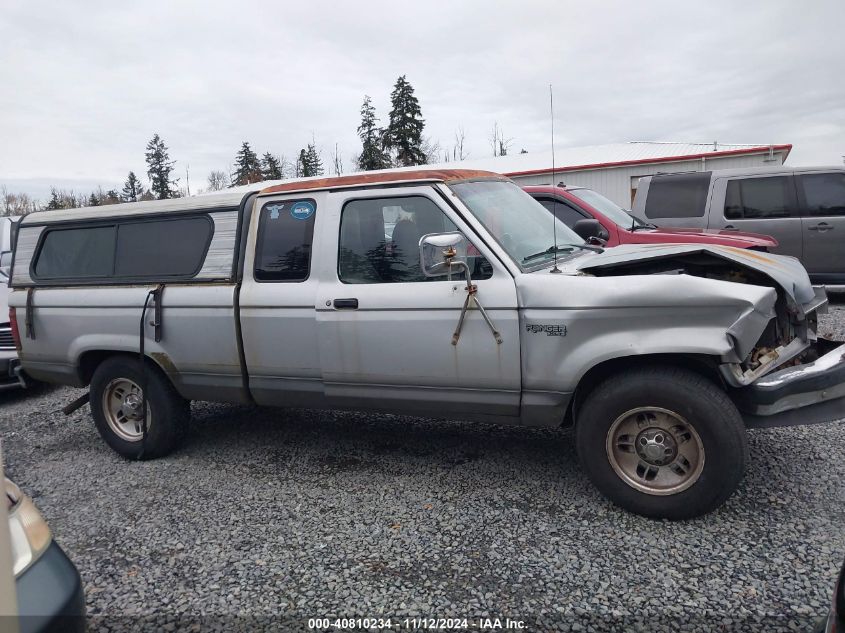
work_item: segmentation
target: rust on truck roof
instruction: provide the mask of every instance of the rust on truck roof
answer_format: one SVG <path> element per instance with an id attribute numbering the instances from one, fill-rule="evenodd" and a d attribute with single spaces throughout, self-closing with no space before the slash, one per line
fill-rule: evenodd
<path id="1" fill-rule="evenodd" d="M 475 179 L 495 179 L 506 180 L 507 178 L 498 173 L 482 170 L 454 169 L 441 169 L 439 170 L 419 170 L 378 172 L 323 178 L 285 183 L 268 187 L 260 191 L 261 194 L 307 190 L 336 188 L 410 181 L 431 181 L 444 182 L 461 181 Z"/>

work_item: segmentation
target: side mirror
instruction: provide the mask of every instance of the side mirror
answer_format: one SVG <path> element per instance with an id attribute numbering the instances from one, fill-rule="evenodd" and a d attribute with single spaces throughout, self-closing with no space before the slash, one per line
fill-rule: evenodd
<path id="1" fill-rule="evenodd" d="M 466 238 L 459 232 L 426 234 L 419 241 L 420 253 L 420 263 L 423 274 L 428 277 L 434 277 L 445 276 L 462 272 L 469 272 L 467 261 L 467 250 L 468 244 Z"/>
<path id="2" fill-rule="evenodd" d="M 598 220 L 594 219 L 583 219 L 576 221 L 572 228 L 574 232 L 587 242 L 591 242 L 591 238 L 602 240 L 607 240 L 609 236 L 607 231 L 602 226 Z"/>

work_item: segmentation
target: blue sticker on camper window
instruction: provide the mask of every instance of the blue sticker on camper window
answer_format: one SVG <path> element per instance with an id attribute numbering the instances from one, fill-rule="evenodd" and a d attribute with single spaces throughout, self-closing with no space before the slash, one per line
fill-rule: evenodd
<path id="1" fill-rule="evenodd" d="M 270 205 L 266 207 L 270 214 L 270 220 L 274 220 L 278 219 L 280 212 L 284 207 L 284 205 Z"/>
<path id="2" fill-rule="evenodd" d="M 293 204 L 290 209 L 290 214 L 294 219 L 303 220 L 309 219 L 315 213 L 315 207 L 311 202 L 305 201 L 300 201 Z"/>

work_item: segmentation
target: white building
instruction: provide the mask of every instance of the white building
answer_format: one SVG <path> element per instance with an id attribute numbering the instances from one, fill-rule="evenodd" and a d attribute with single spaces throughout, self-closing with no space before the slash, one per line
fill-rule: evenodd
<path id="1" fill-rule="evenodd" d="M 583 186 L 598 191 L 624 208 L 630 208 L 639 178 L 661 172 L 698 171 L 756 166 L 774 166 L 783 164 L 792 149 L 792 144 L 748 145 L 713 143 L 705 144 L 670 142 L 629 142 L 581 147 L 559 148 L 555 150 L 555 167 L 553 175 L 551 153 L 529 153 L 445 163 L 438 167 L 482 169 L 504 174 L 523 185 L 556 184 L 562 181 L 567 185 Z"/>

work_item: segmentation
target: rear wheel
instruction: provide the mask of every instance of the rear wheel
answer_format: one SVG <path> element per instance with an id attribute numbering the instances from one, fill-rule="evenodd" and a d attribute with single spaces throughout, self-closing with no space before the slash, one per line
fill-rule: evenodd
<path id="1" fill-rule="evenodd" d="M 743 475 L 747 454 L 746 432 L 739 412 L 723 390 L 706 377 L 684 369 L 667 367 L 643 369 L 613 376 L 598 386 L 588 397 L 578 417 L 576 428 L 576 441 L 581 464 L 596 487 L 612 501 L 627 510 L 653 518 L 686 519 L 702 515 L 721 505 L 736 489 Z"/>
<path id="2" fill-rule="evenodd" d="M 107 444 L 118 453 L 130 459 L 149 459 L 166 455 L 173 451 L 185 437 L 190 415 L 190 405 L 175 390 L 169 381 L 149 361 L 143 373 L 136 359 L 126 356 L 117 356 L 108 359 L 99 365 L 92 377 L 90 403 L 96 427 Z M 146 439 L 143 430 L 143 394 L 142 387 L 145 383 L 147 393 L 146 416 Z"/>

